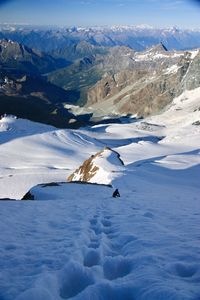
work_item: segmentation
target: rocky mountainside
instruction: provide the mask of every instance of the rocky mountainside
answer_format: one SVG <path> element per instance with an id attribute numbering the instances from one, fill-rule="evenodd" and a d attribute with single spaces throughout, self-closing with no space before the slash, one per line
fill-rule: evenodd
<path id="1" fill-rule="evenodd" d="M 61 48 L 51 51 L 52 56 L 57 58 L 61 58 L 65 60 L 73 62 L 74 61 L 78 59 L 81 59 L 85 57 L 89 57 L 94 56 L 98 54 L 105 54 L 108 52 L 107 47 L 102 46 L 98 45 L 94 45 L 90 42 L 88 42 L 84 40 L 82 40 L 82 41 L 74 43 L 73 43 L 69 45 L 67 43 L 62 46 Z"/>
<path id="2" fill-rule="evenodd" d="M 199 50 L 187 51 L 168 51 L 164 44 L 160 43 L 142 52 L 134 52 L 131 48 L 123 46 L 109 47 L 104 54 L 95 54 L 75 61 L 72 65 L 49 74 L 48 78 L 51 82 L 60 86 L 65 89 L 74 93 L 74 99 L 94 112 L 94 116 L 98 116 L 132 114 L 142 117 L 159 112 L 161 110 L 173 100 L 173 98 L 179 95 L 186 89 L 196 88 L 200 85 L 199 74 Z"/>
<path id="3" fill-rule="evenodd" d="M 63 59 L 56 59 L 49 55 L 29 48 L 17 42 L 10 40 L 0 40 L 0 64 L 1 68 L 8 69 L 16 69 L 21 73 L 25 72 L 29 74 L 37 74 L 46 73 L 53 70 L 57 69 L 57 68 L 66 66 L 69 63 Z"/>
<path id="4" fill-rule="evenodd" d="M 92 87 L 88 90 L 87 105 L 99 115 L 112 114 L 135 114 L 138 116 L 145 116 L 159 112 L 163 108 L 172 101 L 172 99 L 181 94 L 186 89 L 193 89 L 198 87 L 200 83 L 199 78 L 199 71 L 200 55 L 198 50 L 190 52 L 188 51 L 167 51 L 165 47 L 161 44 L 144 52 L 136 52 L 131 58 L 133 62 L 131 69 L 121 71 L 114 74 L 109 74 L 104 77 Z"/>
<path id="5" fill-rule="evenodd" d="M 125 70 L 132 69 L 134 64 L 133 63 L 132 56 L 134 55 L 134 51 L 129 48 L 124 46 L 108 47 L 101 47 L 102 51 L 96 52 L 96 48 L 91 46 L 90 51 L 91 49 L 90 55 L 84 57 L 76 60 L 69 66 L 65 68 L 59 69 L 55 71 L 48 74 L 48 80 L 53 83 L 69 91 L 74 95 L 74 99 L 81 104 L 85 104 L 87 100 L 87 93 L 89 88 L 93 86 L 103 77 L 108 73 L 112 75 L 121 70 Z"/>

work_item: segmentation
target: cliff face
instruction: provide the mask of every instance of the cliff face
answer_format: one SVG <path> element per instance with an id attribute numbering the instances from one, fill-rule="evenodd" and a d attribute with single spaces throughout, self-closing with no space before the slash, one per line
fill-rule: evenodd
<path id="1" fill-rule="evenodd" d="M 159 46 L 142 53 L 135 53 L 132 58 L 133 64 L 129 69 L 120 71 L 113 75 L 108 74 L 88 90 L 88 97 L 87 106 L 91 106 L 96 112 L 106 113 L 125 114 L 135 114 L 142 117 L 159 112 L 163 108 L 172 101 L 173 98 L 179 95 L 186 89 L 192 89 L 200 86 L 200 55 L 197 51 L 189 52 L 167 52 L 164 47 Z"/>
<path id="2" fill-rule="evenodd" d="M 187 73 L 182 83 L 182 89 L 189 90 L 191 90 L 199 87 L 200 85 L 200 51 L 198 50 L 197 49 L 195 53 L 194 51 L 194 57 L 189 65 Z"/>

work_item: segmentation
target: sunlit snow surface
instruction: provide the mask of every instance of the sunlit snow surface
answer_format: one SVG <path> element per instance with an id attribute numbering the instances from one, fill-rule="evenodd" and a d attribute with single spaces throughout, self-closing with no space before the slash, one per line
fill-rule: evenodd
<path id="1" fill-rule="evenodd" d="M 125 164 L 125 169 L 112 173 L 111 182 L 114 188 L 119 188 L 121 197 L 117 199 L 112 198 L 113 189 L 105 186 L 63 183 L 56 186 L 38 186 L 31 190 L 36 197 L 36 201 L 0 201 L 0 300 L 59 300 L 63 299 L 142 300 L 200 300 L 200 189 L 199 185 L 200 169 L 200 125 L 196 125 L 200 119 L 200 89 L 182 94 L 161 114 L 135 123 L 102 125 L 78 130 L 57 130 L 51 127 L 8 117 L 0 120 L 0 198 L 10 198 L 19 199 L 32 187 L 39 183 L 62 182 L 87 158 L 107 145 L 118 152 Z"/>

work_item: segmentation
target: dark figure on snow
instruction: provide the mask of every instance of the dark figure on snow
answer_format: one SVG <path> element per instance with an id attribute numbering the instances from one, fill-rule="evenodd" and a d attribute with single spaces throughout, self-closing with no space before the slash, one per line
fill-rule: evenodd
<path id="1" fill-rule="evenodd" d="M 120 197 L 120 194 L 117 188 L 113 193 L 113 195 L 111 196 L 115 197 L 113 198 Z"/>

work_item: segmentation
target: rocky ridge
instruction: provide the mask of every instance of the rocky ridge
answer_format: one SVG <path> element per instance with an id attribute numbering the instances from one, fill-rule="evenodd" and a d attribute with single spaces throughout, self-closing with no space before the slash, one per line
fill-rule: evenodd
<path id="1" fill-rule="evenodd" d="M 51 55 L 35 50 L 15 41 L 6 39 L 2 39 L 0 42 L 0 64 L 1 68 L 13 70 L 14 69 L 21 73 L 25 72 L 29 74 L 40 74 L 48 72 L 67 65 L 67 62 L 64 60 L 53 58 Z"/>
<path id="2" fill-rule="evenodd" d="M 132 57 L 132 64 L 131 68 L 112 74 L 107 74 L 98 82 L 88 90 L 87 101 L 87 106 L 96 111 L 96 114 L 102 115 L 106 113 L 115 114 L 131 114 L 143 117 L 159 112 L 176 97 L 180 95 L 185 89 L 192 89 L 197 88 L 200 84 L 199 68 L 200 58 L 199 50 L 191 51 L 167 51 L 165 47 L 161 44 L 144 52 L 136 52 Z"/>
<path id="3" fill-rule="evenodd" d="M 67 179 L 68 182 L 86 182 L 102 184 L 109 184 L 112 182 L 112 178 L 117 176 L 117 173 L 119 173 L 123 171 L 123 166 L 124 164 L 120 157 L 120 155 L 115 151 L 108 147 L 105 147 L 103 150 L 90 157 L 89 159 L 85 160 L 83 164 L 70 175 Z"/>

